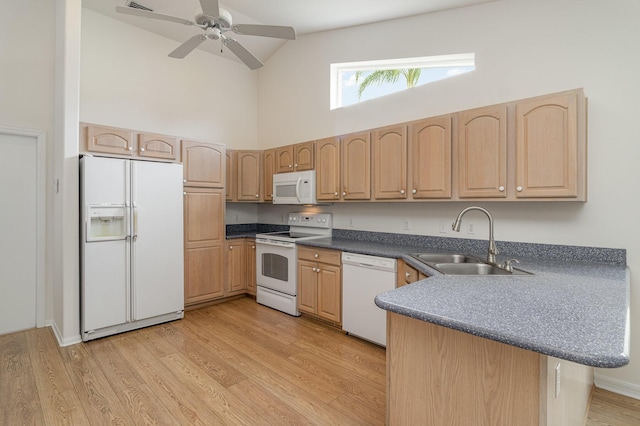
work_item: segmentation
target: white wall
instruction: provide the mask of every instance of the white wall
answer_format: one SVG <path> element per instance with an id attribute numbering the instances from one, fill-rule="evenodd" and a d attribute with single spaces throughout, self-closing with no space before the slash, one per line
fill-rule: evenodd
<path id="1" fill-rule="evenodd" d="M 55 8 L 54 3 L 35 0 L 24 0 L 17 2 L 5 2 L 0 13 L 0 126 L 41 131 L 46 132 L 47 142 L 47 183 L 51 182 L 54 139 L 53 135 L 54 123 L 53 98 L 54 100 Z M 46 214 L 46 224 L 47 256 L 45 282 L 46 304 L 45 321 L 51 321 L 53 309 L 52 288 L 53 261 L 52 256 L 53 214 Z M 50 210 L 52 203 L 52 186 L 47 184 L 47 205 Z"/>
<path id="2" fill-rule="evenodd" d="M 257 141 L 257 74 L 243 65 L 197 50 L 180 61 L 167 56 L 179 43 L 107 17 L 84 7 L 82 13 L 82 37 L 80 111 L 81 121 L 167 134 L 203 141 L 224 143 L 233 148 L 255 148 Z"/>
<path id="3" fill-rule="evenodd" d="M 637 186 L 640 181 L 637 105 L 640 93 L 637 75 L 640 63 L 634 44 L 640 37 L 640 3 L 634 0 L 599 1 L 595 0 L 535 1 L 503 0 L 482 5 L 347 29 L 303 36 L 277 51 L 259 75 L 259 147 L 266 148 L 351 132 L 486 105 L 582 87 L 589 98 L 589 201 L 585 203 L 480 203 L 494 214 L 497 239 L 543 243 L 626 248 L 632 276 L 640 270 L 640 240 L 632 219 L 640 208 Z M 329 111 L 329 63 L 433 55 L 476 52 L 476 71 L 454 78 L 342 109 Z M 348 228 L 353 218 L 354 229 L 452 236 L 452 231 L 440 234 L 440 222 L 450 224 L 460 210 L 470 204 L 446 202 L 409 204 L 342 204 L 320 208 L 334 213 L 335 227 Z M 634 356 L 640 352 L 640 294 L 637 290 L 640 280 L 632 281 L 632 340 L 630 365 L 620 369 L 597 371 L 600 386 L 614 386 L 640 398 L 640 361 Z M 260 222 L 279 223 L 284 207 L 261 206 L 258 212 Z M 486 238 L 486 218 L 470 215 L 468 219 L 477 222 L 477 238 Z M 412 230 L 402 231 L 402 219 L 409 219 Z"/>

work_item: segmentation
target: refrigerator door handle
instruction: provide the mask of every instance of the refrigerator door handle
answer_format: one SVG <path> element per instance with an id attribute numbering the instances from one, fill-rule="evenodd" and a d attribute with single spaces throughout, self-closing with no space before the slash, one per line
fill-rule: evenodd
<path id="1" fill-rule="evenodd" d="M 125 291 L 128 295 L 132 295 L 131 277 L 132 271 L 131 258 L 132 250 L 131 243 L 132 239 L 131 236 L 127 235 L 126 240 L 127 244 L 125 250 Z M 126 297 L 126 322 L 132 322 L 131 308 L 131 304 L 130 297 Z"/>
<path id="2" fill-rule="evenodd" d="M 135 306 L 136 306 L 136 293 L 135 289 L 136 283 L 136 236 L 134 235 L 131 240 L 131 246 L 129 260 L 130 258 L 130 271 L 129 278 L 130 276 L 129 291 L 129 307 L 128 311 L 131 316 L 130 321 L 135 321 L 137 318 Z"/>

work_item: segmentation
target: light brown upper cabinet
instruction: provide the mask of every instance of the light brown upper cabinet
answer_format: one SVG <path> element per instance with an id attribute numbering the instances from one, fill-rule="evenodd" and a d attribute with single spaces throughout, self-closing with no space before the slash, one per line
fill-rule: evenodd
<path id="1" fill-rule="evenodd" d="M 516 105 L 516 137 L 515 141 L 516 161 L 516 190 L 515 194 L 517 198 L 586 198 L 584 186 L 585 176 L 585 143 L 578 143 L 584 139 L 584 95 L 580 89 L 555 95 L 519 101 Z"/>
<path id="2" fill-rule="evenodd" d="M 370 132 L 365 132 L 351 134 L 343 137 L 341 141 L 342 172 L 341 176 L 342 188 L 342 200 L 367 200 L 371 198 L 371 145 Z"/>
<path id="3" fill-rule="evenodd" d="M 469 110 L 458 113 L 457 164 L 458 194 L 459 198 L 504 198 L 508 195 L 506 190 L 507 182 L 507 104 L 492 106 Z"/>
<path id="4" fill-rule="evenodd" d="M 273 175 L 275 172 L 275 163 L 276 149 L 269 149 L 264 151 L 263 152 L 263 179 L 264 196 L 263 201 L 273 201 Z"/>
<path id="5" fill-rule="evenodd" d="M 316 165 L 316 192 L 317 200 L 332 201 L 337 201 L 341 199 L 341 145 L 339 137 L 330 137 L 328 138 L 316 141 L 315 147 Z"/>
<path id="6" fill-rule="evenodd" d="M 86 150 L 90 152 L 96 152 L 110 154 L 130 156 L 133 154 L 134 132 L 129 130 L 115 128 L 95 125 L 87 125 L 86 130 Z"/>
<path id="7" fill-rule="evenodd" d="M 262 151 L 243 151 L 237 151 L 237 197 L 237 201 L 248 201 L 259 202 L 261 198 L 260 184 L 261 180 L 261 163 Z"/>
<path id="8" fill-rule="evenodd" d="M 410 196 L 414 199 L 451 199 L 451 162 L 452 156 L 451 146 L 452 138 L 451 115 L 439 116 L 410 123 L 408 127 L 409 178 Z"/>
<path id="9" fill-rule="evenodd" d="M 314 141 L 307 142 L 275 148 L 275 173 L 283 173 L 297 171 L 312 170 L 314 167 Z"/>
<path id="10" fill-rule="evenodd" d="M 237 155 L 236 151 L 226 150 L 225 157 L 226 176 L 225 193 L 225 199 L 228 201 L 234 201 L 234 197 L 236 196 L 237 174 L 236 166 L 237 162 Z"/>
<path id="11" fill-rule="evenodd" d="M 138 156 L 143 157 L 160 159 L 175 160 L 177 159 L 177 155 L 178 143 L 177 138 L 162 135 L 145 133 L 138 133 Z"/>
<path id="12" fill-rule="evenodd" d="M 226 167 L 225 154 L 225 145 L 219 144 L 212 144 L 182 140 L 182 153 L 184 180 L 184 186 L 200 187 L 225 188 Z"/>
<path id="13" fill-rule="evenodd" d="M 372 131 L 373 159 L 373 190 L 375 199 L 407 199 L 407 134 L 406 125 L 402 124 L 378 129 Z"/>

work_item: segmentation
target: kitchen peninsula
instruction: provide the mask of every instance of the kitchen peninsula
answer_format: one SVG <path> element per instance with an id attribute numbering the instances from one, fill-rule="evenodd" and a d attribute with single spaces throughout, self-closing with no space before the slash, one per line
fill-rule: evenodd
<path id="1" fill-rule="evenodd" d="M 434 238 L 403 245 L 386 242 L 336 237 L 340 230 L 334 230 L 334 238 L 309 241 L 302 244 L 359 253 L 400 258 L 430 278 L 378 295 L 375 303 L 388 311 L 387 360 L 387 424 L 442 424 L 445 418 L 449 424 L 526 425 L 562 425 L 583 424 L 593 383 L 593 367 L 615 368 L 628 364 L 629 327 L 628 318 L 629 294 L 629 277 L 623 250 L 497 242 L 503 254 L 518 254 L 519 267 L 535 274 L 531 276 L 503 276 L 481 277 L 443 275 L 406 255 L 412 252 L 426 251 L 482 253 L 484 247 L 465 246 L 465 240 Z M 404 236 L 404 244 L 412 237 Z"/>

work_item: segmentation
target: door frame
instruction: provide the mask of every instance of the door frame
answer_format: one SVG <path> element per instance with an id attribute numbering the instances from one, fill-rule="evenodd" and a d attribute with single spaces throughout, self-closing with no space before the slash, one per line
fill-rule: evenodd
<path id="1" fill-rule="evenodd" d="M 0 126 L 0 135 L 8 135 L 29 137 L 35 139 L 36 147 L 36 246 L 36 328 L 44 327 L 46 319 L 45 314 L 45 297 L 46 293 L 45 282 L 46 227 L 46 132 L 42 131 L 15 128 L 3 126 Z M 56 180 L 57 184 L 53 191 L 59 192 L 59 184 Z"/>

